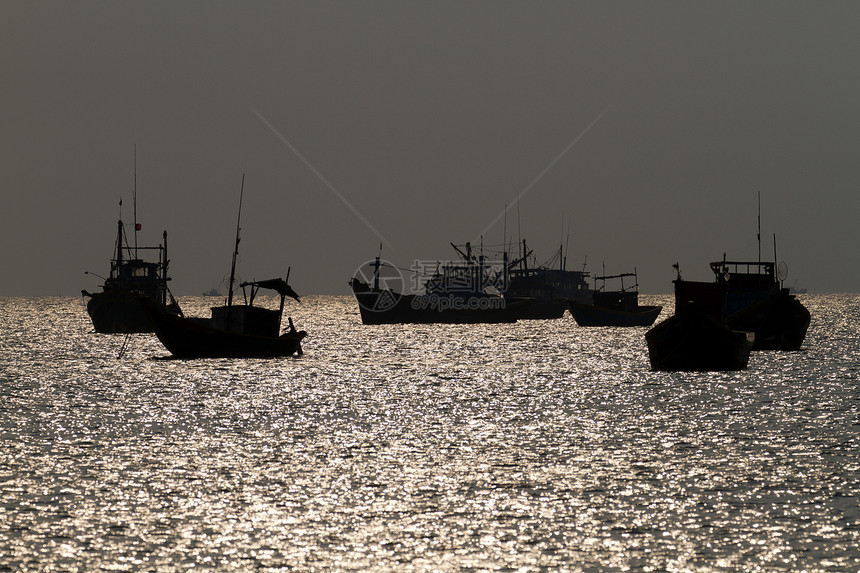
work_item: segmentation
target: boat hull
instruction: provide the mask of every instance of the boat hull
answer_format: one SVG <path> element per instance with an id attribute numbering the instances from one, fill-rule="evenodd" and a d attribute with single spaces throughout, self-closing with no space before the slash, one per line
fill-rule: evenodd
<path id="1" fill-rule="evenodd" d="M 728 317 L 725 322 L 730 329 L 755 331 L 755 343 L 752 350 L 768 350 L 791 351 L 799 350 L 804 340 L 811 321 L 810 312 L 792 295 L 784 291 L 772 297 L 756 303 Z"/>
<path id="2" fill-rule="evenodd" d="M 150 305 L 143 305 L 153 324 L 156 336 L 175 358 L 262 358 L 283 357 L 301 353 L 301 341 L 306 335 L 306 331 L 290 331 L 279 336 L 265 336 L 233 332 L 213 327 L 208 319 L 201 319 L 178 317 Z"/>
<path id="3" fill-rule="evenodd" d="M 433 295 L 413 295 L 402 294 L 389 290 L 375 289 L 353 278 L 351 285 L 359 307 L 362 323 L 367 325 L 420 323 L 463 324 L 492 323 L 512 323 L 517 320 L 519 311 L 529 305 L 530 301 L 509 302 L 502 298 L 494 297 L 464 299 Z"/>
<path id="4" fill-rule="evenodd" d="M 755 335 L 751 333 L 731 330 L 720 322 L 701 313 L 685 312 L 668 318 L 651 329 L 645 334 L 652 371 L 730 371 L 747 369 Z"/>
<path id="5" fill-rule="evenodd" d="M 90 298 L 86 307 L 96 332 L 106 334 L 147 333 L 154 333 L 154 327 L 149 317 L 138 300 L 138 294 L 117 290 L 109 290 L 103 292 L 87 294 Z M 180 315 L 179 307 L 175 305 L 161 305 L 164 310 L 174 315 Z"/>
<path id="6" fill-rule="evenodd" d="M 516 319 L 523 319 L 532 320 L 557 319 L 562 317 L 569 306 L 569 302 L 565 299 L 514 299 L 509 299 L 509 304 L 516 304 L 520 302 L 527 303 L 519 306 L 516 315 Z"/>
<path id="7" fill-rule="evenodd" d="M 571 313 L 579 326 L 590 327 L 610 326 L 619 327 L 649 326 L 653 324 L 662 310 L 662 306 L 643 306 L 631 311 L 622 310 L 586 304 L 574 301 L 570 303 Z"/>

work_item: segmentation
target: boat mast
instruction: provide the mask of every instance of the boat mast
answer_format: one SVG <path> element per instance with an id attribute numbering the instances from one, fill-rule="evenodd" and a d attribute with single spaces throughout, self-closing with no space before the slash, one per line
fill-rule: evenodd
<path id="1" fill-rule="evenodd" d="M 528 263 L 527 259 L 529 254 L 525 239 L 522 239 L 522 253 L 523 253 L 521 261 L 522 261 L 523 270 L 525 271 L 525 275 L 528 275 Z"/>
<path id="2" fill-rule="evenodd" d="M 563 271 L 564 269 L 564 225 L 564 215 L 562 212 L 561 221 L 561 236 L 559 252 L 559 270 Z"/>
<path id="3" fill-rule="evenodd" d="M 374 290 L 379 290 L 379 271 L 381 264 L 381 254 L 383 246 L 383 242 L 380 242 L 379 253 L 375 259 L 374 268 L 374 281 L 373 286 Z M 289 275 L 289 268 L 288 270 L 288 277 Z"/>
<path id="4" fill-rule="evenodd" d="M 112 275 L 115 269 L 117 279 L 121 281 L 122 279 L 122 273 L 121 273 L 123 254 L 123 243 L 122 239 L 123 235 L 123 223 L 121 217 L 118 221 L 118 231 L 116 247 L 116 268 L 112 270 Z M 120 206 L 122 202 L 120 199 Z"/>
<path id="5" fill-rule="evenodd" d="M 503 291 L 506 292 L 508 285 L 508 248 L 507 227 L 507 213 L 508 205 L 505 203 L 503 234 L 503 273 Z"/>
<path id="6" fill-rule="evenodd" d="M 243 173 L 240 193 L 240 197 L 236 230 L 236 236 L 234 250 L 232 258 L 231 270 L 229 282 L 228 302 L 227 304 L 228 308 L 232 306 L 233 292 L 233 286 L 235 278 L 235 270 L 238 253 L 238 248 L 240 240 L 240 229 L 241 209 L 243 197 L 244 181 L 244 175 Z M 229 321 L 230 315 L 228 311 L 228 330 L 229 328 Z"/>
<path id="7" fill-rule="evenodd" d="M 776 235 L 774 232 L 773 237 L 774 263 L 774 267 L 773 278 L 777 281 L 780 288 L 783 286 L 783 281 L 779 277 L 778 261 L 777 254 L 777 250 Z"/>
<path id="8" fill-rule="evenodd" d="M 168 264 L 167 251 L 167 231 L 163 230 L 162 264 L 162 279 L 163 289 L 158 294 L 161 303 L 166 305 L 167 299 Z"/>
<path id="9" fill-rule="evenodd" d="M 283 292 L 280 293 L 280 302 L 278 314 L 278 333 L 280 333 L 280 326 L 282 321 L 282 317 L 285 304 L 286 293 L 286 289 L 283 289 Z M 285 286 L 289 286 L 288 284 L 291 268 L 292 267 L 288 267 L 285 280 Z"/>
<path id="10" fill-rule="evenodd" d="M 133 207 L 134 229 L 135 254 L 134 258 L 138 260 L 138 227 L 136 215 L 136 183 L 137 179 L 136 174 L 136 143 L 134 146 L 134 173 L 133 196 Z"/>
<path id="11" fill-rule="evenodd" d="M 761 195 L 759 190 L 758 195 L 758 228 L 757 232 L 758 250 L 758 261 L 760 267 L 761 261 Z"/>

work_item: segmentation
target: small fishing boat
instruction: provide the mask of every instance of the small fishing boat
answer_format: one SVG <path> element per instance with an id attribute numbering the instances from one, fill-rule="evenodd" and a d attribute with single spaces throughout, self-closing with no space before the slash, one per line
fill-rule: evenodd
<path id="1" fill-rule="evenodd" d="M 232 304 L 232 297 L 228 298 L 228 304 L 211 308 L 211 318 L 196 318 L 175 316 L 144 300 L 144 307 L 154 325 L 156 336 L 175 358 L 259 358 L 282 357 L 302 353 L 301 343 L 307 333 L 296 329 L 290 317 L 289 330 L 281 334 L 281 320 L 286 296 L 299 299 L 283 278 L 244 282 L 239 287 L 251 289 L 247 304 Z M 275 290 L 280 296 L 280 306 L 277 310 L 252 305 L 257 291 L 262 288 Z"/>
<path id="2" fill-rule="evenodd" d="M 134 227 L 133 244 L 129 242 L 122 218 L 118 219 L 114 256 L 111 260 L 110 272 L 107 278 L 102 277 L 101 291 L 92 293 L 84 289 L 80 292 L 84 298 L 88 298 L 86 307 L 96 332 L 110 334 L 146 333 L 153 332 L 152 324 L 138 301 L 142 296 L 149 299 L 167 313 L 178 316 L 183 313 L 169 290 L 167 282 L 171 280 L 168 275 L 167 232 L 163 231 L 163 242 L 156 247 L 138 246 L 138 234 L 142 227 L 137 221 L 136 196 L 136 182 L 133 194 Z M 140 251 L 157 251 L 157 258 L 154 262 L 141 259 Z"/>
<path id="3" fill-rule="evenodd" d="M 652 371 L 730 371 L 746 369 L 755 338 L 755 333 L 731 330 L 727 326 L 704 313 L 689 309 L 674 315 L 656 325 L 645 334 Z"/>
<path id="4" fill-rule="evenodd" d="M 570 311 L 578 325 L 587 327 L 602 326 L 630 327 L 637 326 L 648 326 L 652 325 L 662 310 L 662 306 L 640 306 L 638 302 L 638 276 L 635 272 L 595 277 L 595 288 L 590 305 L 580 301 L 570 301 Z M 620 290 L 605 291 L 606 280 L 620 279 L 621 286 Z M 623 279 L 627 277 L 634 277 L 634 283 L 633 287 L 625 288 Z M 598 289 L 596 285 L 596 281 L 602 281 L 603 285 Z"/>
<path id="5" fill-rule="evenodd" d="M 746 369 L 755 339 L 754 332 L 730 329 L 721 319 L 720 312 L 722 301 L 720 293 L 704 290 L 704 295 L 691 299 L 687 290 L 688 282 L 682 280 L 679 265 L 674 264 L 677 276 L 674 282 L 675 290 L 675 313 L 646 332 L 645 336 L 652 368 L 656 371 L 729 371 Z"/>
<path id="6" fill-rule="evenodd" d="M 156 335 L 175 358 L 218 358 L 279 357 L 302 354 L 301 342 L 307 333 L 296 329 L 291 318 L 288 318 L 289 330 L 281 335 L 281 325 L 286 296 L 299 301 L 299 297 L 288 284 L 289 270 L 286 279 L 277 278 L 268 280 L 243 282 L 239 285 L 243 291 L 245 304 L 233 304 L 233 290 L 240 228 L 237 220 L 236 239 L 231 268 L 227 304 L 211 308 L 211 318 L 192 318 L 175 316 L 165 311 L 149 299 L 143 299 L 143 307 L 153 323 Z M 280 296 L 280 304 L 277 310 L 253 305 L 260 289 L 275 290 Z M 242 191 L 239 206 L 239 218 L 241 217 Z"/>

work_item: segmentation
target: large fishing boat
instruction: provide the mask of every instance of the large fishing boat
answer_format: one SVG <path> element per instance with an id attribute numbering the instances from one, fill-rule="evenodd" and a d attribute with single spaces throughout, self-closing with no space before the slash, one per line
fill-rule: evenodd
<path id="1" fill-rule="evenodd" d="M 156 334 L 164 346 L 177 358 L 206 358 L 279 357 L 302 353 L 301 342 L 307 333 L 296 329 L 291 318 L 288 318 L 289 330 L 281 335 L 281 325 L 286 296 L 298 301 L 299 297 L 288 284 L 289 269 L 286 280 L 279 278 L 241 283 L 245 300 L 245 304 L 233 304 L 233 290 L 240 233 L 241 208 L 244 183 L 243 175 L 235 242 L 230 275 L 227 304 L 211 308 L 211 318 L 192 318 L 175 316 L 149 301 L 143 305 L 154 325 Z M 273 290 L 281 296 L 278 310 L 253 305 L 260 288 Z"/>
<path id="2" fill-rule="evenodd" d="M 538 264 L 533 252 L 523 239 L 521 255 L 507 264 L 507 283 L 504 290 L 506 297 L 512 301 L 529 300 L 533 303 L 520 309 L 519 319 L 553 319 L 562 317 L 572 302 L 587 302 L 591 300 L 592 291 L 588 282 L 589 273 L 584 270 L 579 271 L 566 269 L 566 259 L 561 245 L 553 257 L 544 264 Z"/>
<path id="3" fill-rule="evenodd" d="M 714 282 L 684 281 L 679 276 L 675 284 L 676 300 L 676 309 L 693 306 L 701 308 L 713 318 L 725 323 L 730 329 L 755 332 L 754 350 L 798 350 L 803 342 L 811 320 L 810 313 L 789 290 L 783 286 L 777 276 L 775 263 L 758 261 L 729 261 L 724 255 L 722 260 L 709 263 L 715 278 Z"/>
<path id="4" fill-rule="evenodd" d="M 91 293 L 82 289 L 82 295 L 89 299 L 86 308 L 97 333 L 134 333 L 153 332 L 153 326 L 139 303 L 139 297 L 146 297 L 171 315 L 181 315 L 181 311 L 167 285 L 170 278 L 168 274 L 167 241 L 167 232 L 163 231 L 163 242 L 156 247 L 137 246 L 137 234 L 141 227 L 136 221 L 134 225 L 135 240 L 133 245 L 128 242 L 123 221 L 120 219 L 117 224 L 117 236 L 114 256 L 111 262 L 110 273 L 101 286 L 101 292 Z M 157 251 L 157 261 L 144 261 L 140 256 L 140 251 L 153 251 Z"/>
<path id="5" fill-rule="evenodd" d="M 579 326 L 617 326 L 621 327 L 648 326 L 652 325 L 662 310 L 662 306 L 656 305 L 650 305 L 640 306 L 638 300 L 638 277 L 635 268 L 633 273 L 625 273 L 595 277 L 595 287 L 590 304 L 575 300 L 570 303 L 571 313 Z M 606 290 L 606 280 L 620 280 L 620 290 Z M 634 284 L 628 287 L 624 287 L 624 278 L 634 278 Z M 602 280 L 602 286 L 597 289 L 596 282 Z"/>
<path id="6" fill-rule="evenodd" d="M 776 238 L 774 234 L 773 257 L 774 262 L 762 261 L 761 246 L 761 194 L 758 198 L 758 259 L 754 261 L 729 261 L 724 252 L 722 260 L 709 263 L 714 276 L 714 282 L 682 281 L 679 271 L 675 283 L 676 309 L 694 307 L 703 311 L 716 320 L 724 323 L 729 329 L 755 332 L 754 350 L 773 350 L 794 351 L 800 348 L 805 338 L 811 319 L 810 313 L 783 283 L 787 275 L 787 267 L 780 266 L 781 271 L 777 274 Z"/>
<path id="7" fill-rule="evenodd" d="M 515 322 L 521 310 L 531 304 L 531 300 L 510 301 L 502 292 L 505 283 L 504 268 L 486 261 L 483 256 L 472 254 L 471 244 L 467 243 L 465 252 L 452 245 L 462 255 L 463 261 L 441 263 L 423 284 L 423 293 L 405 293 L 401 285 L 380 287 L 380 271 L 386 265 L 379 256 L 369 265 L 373 268 L 372 279 L 352 278 L 349 283 L 358 302 L 362 323 L 367 324 L 430 323 L 508 323 Z"/>

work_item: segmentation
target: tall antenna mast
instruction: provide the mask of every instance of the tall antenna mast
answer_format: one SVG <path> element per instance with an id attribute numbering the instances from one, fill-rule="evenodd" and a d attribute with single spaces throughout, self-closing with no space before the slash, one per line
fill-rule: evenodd
<path id="1" fill-rule="evenodd" d="M 564 214 L 562 211 L 561 220 L 561 235 L 560 239 L 559 260 L 559 270 L 564 270 L 564 255 L 565 251 L 564 246 Z"/>
<path id="2" fill-rule="evenodd" d="M 568 225 L 566 242 L 565 247 L 565 253 L 569 253 L 570 228 L 571 226 L 572 217 L 568 219 Z M 566 262 L 567 254 L 565 254 L 564 262 L 563 266 L 563 270 L 566 270 Z"/>
<path id="3" fill-rule="evenodd" d="M 233 286 L 235 278 L 235 270 L 238 253 L 238 247 L 240 240 L 240 230 L 241 210 L 243 197 L 244 181 L 244 175 L 243 173 L 240 193 L 240 197 L 237 221 L 235 245 L 232 260 L 231 271 L 229 283 L 228 302 L 228 307 L 232 306 L 233 290 Z M 228 322 L 229 320 L 229 313 L 228 315 Z"/>
<path id="4" fill-rule="evenodd" d="M 517 218 L 518 240 L 518 245 L 522 245 L 521 231 L 520 220 L 520 208 L 519 201 L 517 201 Z M 524 257 L 525 253 L 521 250 L 519 254 L 521 260 Z"/>
<path id="5" fill-rule="evenodd" d="M 505 204 L 504 212 L 503 235 L 503 255 L 507 255 L 507 245 L 508 239 L 506 234 L 507 224 L 507 211 L 509 205 Z"/>
<path id="6" fill-rule="evenodd" d="M 136 173 L 136 143 L 134 146 L 134 176 L 133 199 L 133 207 L 134 229 L 135 253 L 135 259 L 139 258 L 138 257 L 138 227 L 136 215 L 136 184 L 137 180 Z"/>
<path id="7" fill-rule="evenodd" d="M 758 195 L 758 228 L 757 232 L 758 250 L 758 262 L 761 263 L 761 202 L 761 194 L 759 190 Z"/>

